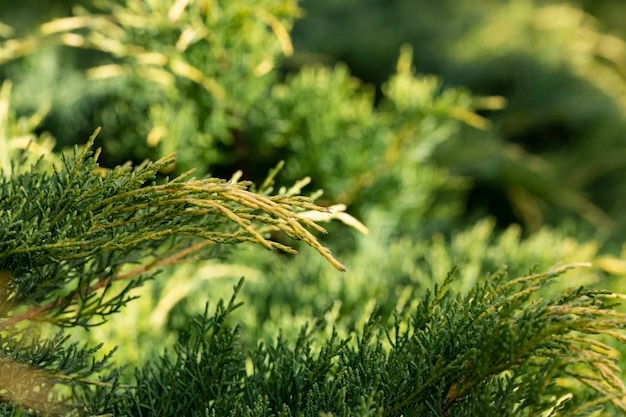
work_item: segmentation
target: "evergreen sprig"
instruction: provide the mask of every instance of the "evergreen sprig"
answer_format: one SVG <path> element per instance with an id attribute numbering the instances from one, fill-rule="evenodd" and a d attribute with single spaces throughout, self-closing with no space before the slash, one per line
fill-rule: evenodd
<path id="1" fill-rule="evenodd" d="M 200 257 L 215 256 L 227 245 L 243 242 L 255 242 L 269 248 L 295 253 L 295 249 L 263 236 L 269 231 L 278 230 L 313 247 L 339 269 L 344 269 L 306 228 L 312 228 L 322 233 L 324 229 L 298 212 L 324 209 L 315 205 L 307 198 L 296 196 L 263 196 L 246 190 L 250 183 L 225 181 L 214 178 L 193 179 L 190 172 L 162 183 L 155 182 L 156 174 L 175 162 L 173 155 L 132 168 L 128 165 L 105 172 L 97 165 L 97 155 L 90 156 L 94 136 L 82 151 L 75 150 L 74 157 L 63 158 L 63 167 L 51 173 L 25 174 L 3 179 L 0 190 L 0 268 L 7 276 L 5 301 L 16 307 L 25 303 L 38 305 L 18 314 L 14 311 L 0 323 L 0 329 L 23 319 L 51 321 L 59 325 L 88 325 L 93 317 L 106 315 L 116 311 L 128 300 L 125 293 L 144 282 L 156 268 Z M 122 281 L 122 288 L 113 288 L 114 283 Z M 138 264 L 133 270 L 124 267 L 130 264 Z"/>
<path id="2" fill-rule="evenodd" d="M 190 332 L 183 335 L 176 347 L 176 360 L 167 356 L 137 372 L 135 388 L 120 389 L 107 404 L 94 401 L 89 404 L 91 412 L 133 416 L 145 415 L 274 416 L 538 416 L 569 416 L 586 415 L 608 406 L 625 412 L 626 389 L 621 381 L 616 352 L 596 334 L 625 342 L 626 315 L 612 309 L 616 294 L 582 288 L 562 292 L 548 299 L 540 298 L 538 290 L 569 269 L 582 265 L 567 265 L 544 272 L 511 279 L 502 271 L 486 278 L 465 295 L 449 289 L 455 270 L 443 284 L 414 304 L 399 309 L 392 318 L 382 317 L 380 309 L 374 312 L 361 330 L 351 337 L 340 338 L 334 330 L 324 342 L 320 336 L 327 324 L 321 318 L 313 327 L 304 327 L 296 341 L 290 341 L 280 337 L 274 343 L 262 344 L 247 354 L 239 343 L 239 327 L 230 325 L 241 281 L 228 305 L 220 302 L 213 317 L 205 314 L 195 321 Z"/>
<path id="3" fill-rule="evenodd" d="M 19 407 L 45 414 L 62 414 L 70 410 L 55 388 L 59 384 L 81 389 L 71 394 L 76 402 L 89 386 L 112 390 L 117 386 L 117 369 L 106 374 L 108 354 L 101 360 L 94 360 L 97 349 L 69 343 L 63 333 L 47 339 L 33 322 L 48 322 L 60 327 L 92 326 L 105 322 L 106 316 L 120 310 L 132 297 L 129 292 L 153 276 L 159 268 L 177 263 L 219 256 L 231 243 L 254 242 L 267 248 L 296 253 L 291 247 L 267 238 L 270 231 L 280 231 L 313 247 L 339 269 L 344 269 L 307 229 L 324 230 L 306 216 L 312 211 L 327 211 L 312 203 L 310 199 L 294 195 L 262 195 L 248 191 L 248 182 L 193 178 L 190 171 L 174 179 L 158 180 L 158 173 L 174 163 L 173 155 L 132 168 L 129 164 L 108 171 L 97 165 L 98 152 L 91 151 L 97 131 L 82 149 L 75 147 L 73 155 L 62 157 L 62 163 L 49 173 L 37 166 L 29 170 L 15 170 L 0 180 L 0 381 L 0 403 L 12 404 L 9 414 L 18 412 Z"/>

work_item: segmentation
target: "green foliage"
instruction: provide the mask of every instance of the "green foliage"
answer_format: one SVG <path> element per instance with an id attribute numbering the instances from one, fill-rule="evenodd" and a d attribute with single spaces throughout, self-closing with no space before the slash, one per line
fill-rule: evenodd
<path id="1" fill-rule="evenodd" d="M 226 245 L 245 242 L 256 242 L 269 249 L 277 248 L 292 253 L 296 252 L 286 245 L 261 236 L 274 229 L 312 245 L 337 268 L 344 269 L 305 227 L 325 231 L 305 216 L 306 212 L 324 210 L 304 198 L 290 195 L 266 196 L 246 191 L 246 183 L 213 179 L 197 180 L 188 174 L 157 184 L 154 180 L 156 173 L 173 162 L 172 156 L 133 168 L 127 165 L 108 171 L 100 169 L 90 151 L 95 135 L 81 151 L 76 147 L 73 157 L 61 157 L 62 164 L 48 173 L 36 166 L 22 173 L 16 172 L 2 179 L 0 201 L 1 226 L 0 267 L 2 274 L 2 318 L 1 325 L 3 353 L 3 398 L 37 411 L 58 413 L 67 408 L 54 399 L 51 387 L 59 383 L 70 385 L 113 385 L 118 372 L 98 381 L 85 379 L 100 372 L 106 360 L 96 362 L 93 355 L 97 350 L 68 343 L 68 338 L 58 335 L 49 340 L 39 338 L 37 328 L 23 323 L 46 322 L 59 327 L 93 326 L 101 323 L 132 299 L 129 292 L 153 276 L 156 268 L 181 262 L 220 256 Z"/>
<path id="2" fill-rule="evenodd" d="M 435 291 L 396 310 L 391 318 L 376 310 L 353 337 L 340 338 L 334 329 L 324 341 L 318 335 L 332 324 L 321 320 L 311 327 L 303 327 L 294 343 L 280 338 L 269 344 L 261 343 L 248 354 L 244 354 L 239 343 L 239 328 L 228 326 L 228 317 L 237 306 L 232 298 L 228 305 L 219 304 L 214 316 L 202 315 L 176 345 L 176 360 L 165 356 L 160 362 L 148 365 L 136 374 L 138 385 L 102 402 L 89 405 L 91 414 L 110 412 L 116 415 L 180 415 L 317 416 L 321 413 L 339 416 L 470 415 L 585 415 L 609 403 L 622 410 L 626 409 L 622 400 L 625 389 L 617 374 L 611 346 L 588 336 L 603 334 L 621 341 L 626 340 L 616 329 L 626 326 L 626 316 L 611 309 L 614 294 L 580 288 L 565 291 L 544 300 L 536 295 L 538 289 L 575 265 L 570 265 L 547 272 L 511 279 L 503 272 L 492 275 L 464 295 L 449 289 L 454 272 Z M 597 395 L 602 401 L 588 401 Z"/>
<path id="3" fill-rule="evenodd" d="M 0 26 L 0 169 L 0 415 L 246 415 L 250 416 L 535 415 L 621 415 L 625 410 L 626 390 L 622 383 L 625 316 L 616 302 L 622 298 L 625 250 L 620 235 L 621 144 L 615 135 L 622 127 L 623 82 L 605 59 L 614 63 L 623 41 L 601 32 L 601 26 L 573 6 L 529 2 L 404 2 L 304 2 L 306 16 L 296 28 L 295 44 L 342 56 L 348 65 L 321 66 L 292 45 L 289 32 L 295 18 L 303 15 L 295 1 L 95 0 L 75 3 L 49 2 L 30 13 L 0 5 L 5 20 Z M 571 129 L 562 152 L 529 139 L 562 122 Z M 354 77 L 366 75 L 357 63 L 364 57 L 372 71 L 385 71 L 373 86 Z M 318 30 L 328 12 L 344 35 L 328 41 L 334 30 Z M 326 242 L 342 265 L 314 237 L 328 221 Z M 390 17 L 395 23 L 383 37 L 376 23 Z M 84 147 L 68 148 L 101 126 Z M 507 198 L 509 214 L 489 199 Z M 301 196 L 306 185 L 325 190 Z M 359 38 L 362 45 L 343 46 L 349 38 Z M 555 278 L 576 265 L 575 273 Z"/>
<path id="4" fill-rule="evenodd" d="M 558 226 L 564 218 L 584 219 L 587 230 L 595 228 L 618 240 L 626 224 L 621 220 L 623 155 L 620 133 L 623 129 L 623 40 L 602 30 L 602 25 L 573 5 L 519 0 L 511 2 L 486 1 L 478 7 L 471 1 L 433 3 L 396 1 L 390 4 L 317 1 L 302 3 L 307 17 L 296 24 L 294 63 L 310 63 L 310 51 L 346 60 L 353 72 L 377 85 L 377 98 L 394 103 L 375 105 L 373 87 L 363 88 L 342 69 L 320 70 L 306 66 L 282 83 L 278 69 L 294 51 L 288 33 L 295 19 L 302 14 L 295 1 L 277 1 L 189 2 L 99 1 L 75 6 L 72 16 L 54 1 L 37 14 L 43 21 L 29 31 L 5 27 L 0 71 L 14 81 L 19 112 L 34 111 L 44 103 L 52 106 L 40 129 L 52 131 L 64 146 L 101 125 L 104 129 L 101 137 L 108 165 L 123 163 L 130 154 L 134 160 L 156 159 L 177 150 L 179 174 L 192 167 L 224 177 L 241 168 L 247 177 L 259 181 L 279 159 L 292 159 L 281 176 L 289 184 L 307 175 L 335 201 L 360 203 L 357 193 L 371 183 L 362 166 L 383 170 L 396 165 L 395 155 L 422 153 L 413 146 L 424 134 L 440 145 L 429 149 L 441 179 L 441 170 L 473 180 L 464 184 L 465 194 L 455 197 L 474 219 L 493 212 L 503 225 L 518 221 L 529 231 L 537 231 L 545 221 Z M 501 111 L 503 99 L 478 100 L 450 89 L 430 107 L 428 97 L 410 90 L 415 102 L 404 109 L 397 106 L 394 86 L 385 86 L 399 48 L 407 42 L 414 47 L 416 71 L 439 74 L 447 85 L 465 86 L 477 93 L 504 97 L 509 105 Z M 463 110 L 481 110 L 494 126 L 490 135 L 452 124 L 450 117 L 484 128 L 489 124 Z M 377 188 L 362 199 L 389 201 Z M 437 98 L 438 81 L 417 78 L 429 86 Z M 427 116 L 424 121 L 406 119 L 415 110 Z M 390 176 L 415 177 L 408 169 Z M 7 11 L 19 24 L 20 18 Z"/>
<path id="5" fill-rule="evenodd" d="M 293 35 L 296 52 L 293 61 L 296 65 L 322 60 L 346 62 L 358 77 L 381 87 L 393 73 L 392 64 L 401 45 L 410 44 L 415 50 L 415 66 L 418 72 L 438 75 L 450 86 L 464 86 L 476 93 L 503 96 L 509 105 L 501 111 L 484 113 L 493 124 L 493 135 L 479 135 L 465 131 L 450 140 L 449 145 L 437 151 L 437 161 L 455 173 L 474 178 L 468 200 L 471 210 L 483 215 L 483 210 L 496 214 L 502 223 L 522 223 L 530 230 L 538 230 L 545 221 L 558 225 L 565 215 L 579 217 L 619 240 L 626 226 L 620 213 L 623 206 L 624 148 L 621 132 L 624 128 L 624 27 L 614 2 L 497 1 L 428 1 L 359 2 L 315 0 L 301 3 L 308 15 L 295 24 Z M 580 2 L 602 17 L 600 21 L 577 7 Z M 607 24 L 619 31 L 603 30 Z"/>
<path id="6" fill-rule="evenodd" d="M 102 316 L 118 310 L 125 302 L 123 293 L 141 284 L 142 279 L 130 279 L 120 294 L 111 294 L 109 289 L 122 264 L 134 263 L 147 258 L 157 258 L 156 264 L 126 274 L 129 278 L 158 265 L 178 262 L 199 255 L 208 246 L 210 256 L 216 256 L 221 245 L 255 240 L 270 250 L 275 247 L 292 252 L 291 247 L 263 238 L 259 225 L 283 231 L 316 247 L 339 268 L 343 269 L 302 225 L 321 228 L 305 218 L 294 217 L 293 210 L 316 209 L 308 200 L 291 197 L 262 197 L 244 190 L 245 184 L 210 179 L 198 180 L 184 176 L 159 184 L 143 185 L 153 180 L 156 172 L 172 163 L 172 158 L 167 158 L 132 169 L 127 165 L 99 176 L 95 158 L 87 159 L 90 144 L 80 153 L 76 152 L 74 160 L 63 159 L 64 169 L 49 175 L 15 175 L 2 183 L 1 207 L 2 223 L 0 269 L 10 273 L 13 288 L 6 298 L 18 303 L 28 302 L 45 303 L 46 299 L 58 297 L 57 290 L 66 292 L 72 287 L 76 288 L 63 297 L 40 309 L 53 316 L 55 324 L 86 325 L 92 316 Z M 182 243 L 172 240 L 166 252 L 155 252 L 154 242 L 178 236 L 189 237 Z M 122 251 L 127 254 L 119 263 L 109 257 L 112 251 Z M 38 311 L 29 311 L 29 317 L 43 320 Z M 94 291 L 103 288 L 102 297 L 94 297 Z"/>
<path id="7" fill-rule="evenodd" d="M 39 126 L 46 112 L 45 106 L 40 111 L 28 117 L 16 117 L 11 98 L 12 83 L 7 80 L 3 84 L 0 90 L 0 124 L 1 128 L 0 139 L 0 170 L 5 175 L 11 175 L 14 168 L 24 170 L 40 158 L 50 163 L 58 160 L 52 152 L 54 141 L 49 134 L 44 134 L 38 137 L 32 133 Z M 22 166 L 15 166 L 14 161 L 18 158 L 22 158 Z"/>
<path id="8" fill-rule="evenodd" d="M 0 62 L 18 60 L 5 70 L 18 81 L 19 108 L 35 108 L 34 102 L 24 102 L 30 95 L 32 86 L 40 86 L 36 99 L 53 101 L 55 129 L 63 137 L 72 137 L 93 129 L 93 123 L 104 126 L 103 139 L 104 149 L 114 157 L 130 153 L 139 159 L 158 156 L 153 149 L 160 144 L 162 156 L 178 150 L 178 162 L 183 171 L 195 166 L 202 173 L 216 165 L 226 165 L 233 157 L 219 149 L 235 145 L 236 134 L 250 109 L 261 106 L 275 77 L 273 70 L 280 55 L 293 53 L 288 31 L 299 10 L 293 0 L 229 2 L 168 2 L 162 3 L 131 0 L 118 2 L 93 2 L 94 6 L 76 6 L 75 15 L 42 23 L 31 35 L 5 42 Z M 44 61 L 48 61 L 45 68 L 32 68 Z M 68 53 L 66 47 L 81 48 Z"/>

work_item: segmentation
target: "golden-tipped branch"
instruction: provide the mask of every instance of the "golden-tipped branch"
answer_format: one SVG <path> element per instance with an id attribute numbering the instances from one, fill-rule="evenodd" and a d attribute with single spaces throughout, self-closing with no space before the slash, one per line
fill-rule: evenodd
<path id="1" fill-rule="evenodd" d="M 127 290 L 140 284 L 148 272 L 162 266 L 216 255 L 218 249 L 234 244 L 249 242 L 295 254 L 295 249 L 272 239 L 270 232 L 281 232 L 312 247 L 340 271 L 345 269 L 316 238 L 310 230 L 325 233 L 324 229 L 310 218 L 310 212 L 328 213 L 328 209 L 317 206 L 308 198 L 291 195 L 264 195 L 247 190 L 251 183 L 213 178 L 197 179 L 188 172 L 172 180 L 155 181 L 159 173 L 175 163 L 173 154 L 152 162 L 147 162 L 135 168 L 126 165 L 110 170 L 101 169 L 96 162 L 97 155 L 90 157 L 96 131 L 86 146 L 71 158 L 63 159 L 63 167 L 57 167 L 53 174 L 44 173 L 17 175 L 5 180 L 0 207 L 1 220 L 0 271 L 7 271 L 11 281 L 11 294 L 4 297 L 14 305 L 35 302 L 28 311 L 10 312 L 0 324 L 0 329 L 21 320 L 52 320 L 58 324 L 78 320 L 80 315 L 103 315 L 116 310 L 128 299 L 122 296 Z M 127 281 L 127 286 L 119 292 L 104 294 L 116 281 Z M 97 265 L 90 277 L 84 276 L 85 261 Z M 58 271 L 54 274 L 37 273 L 37 269 L 52 266 Z M 130 263 L 142 264 L 130 273 L 121 267 Z M 102 289 L 100 297 L 93 294 Z"/>

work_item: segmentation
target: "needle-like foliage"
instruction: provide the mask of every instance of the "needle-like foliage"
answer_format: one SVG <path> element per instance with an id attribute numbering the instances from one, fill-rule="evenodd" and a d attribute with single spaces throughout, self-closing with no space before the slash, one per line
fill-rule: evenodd
<path id="1" fill-rule="evenodd" d="M 109 396 L 96 397 L 88 406 L 91 412 L 133 416 L 327 416 L 567 416 L 587 415 L 607 407 L 626 412 L 626 389 L 622 383 L 614 349 L 605 343 L 609 339 L 626 342 L 622 330 L 626 325 L 626 315 L 612 309 L 615 294 L 581 288 L 564 291 L 548 299 L 538 296 L 538 290 L 569 269 L 585 265 L 569 265 L 513 279 L 503 272 L 487 277 L 465 295 L 449 289 L 454 270 L 443 283 L 417 302 L 398 309 L 390 319 L 376 310 L 353 337 L 341 338 L 334 330 L 322 341 L 323 330 L 329 325 L 321 318 L 312 326 L 304 327 L 295 342 L 280 338 L 269 344 L 260 343 L 252 352 L 244 352 L 239 342 L 240 328 L 227 324 L 236 307 L 235 297 L 242 283 L 235 288 L 235 295 L 228 304 L 220 302 L 214 315 L 203 314 L 177 342 L 175 359 L 166 356 L 136 372 L 136 386 L 123 388 Z"/>
<path id="2" fill-rule="evenodd" d="M 626 263 L 604 250 L 602 240 L 578 232 L 592 225 L 620 236 L 604 209 L 620 202 L 603 202 L 586 194 L 587 187 L 624 164 L 612 137 L 623 128 L 600 116 L 623 100 L 615 72 L 596 60 L 615 62 L 623 45 L 613 36 L 604 36 L 574 6 L 552 7 L 534 2 L 395 2 L 410 26 L 455 38 L 449 49 L 436 41 L 401 47 L 394 76 L 375 90 L 352 76 L 360 73 L 339 64 L 333 68 L 306 64 L 319 58 L 294 49 L 289 33 L 295 18 L 304 16 L 296 0 L 55 0 L 0 7 L 0 416 L 598 416 L 624 415 L 626 392 L 622 379 L 626 316 L 615 303 Z M 540 122 L 575 120 L 577 126 L 593 113 L 576 147 L 577 157 L 536 153 L 516 136 L 532 133 L 534 113 Z M 324 240 L 350 268 L 348 274 L 311 233 L 324 231 L 316 223 L 336 219 L 369 234 L 356 236 L 330 225 L 332 240 Z M 375 3 L 350 6 L 375 51 L 380 36 Z M 455 59 L 443 78 L 419 74 L 434 67 L 421 65 L 442 53 Z M 428 25 L 415 25 L 411 10 L 450 10 L 444 32 L 431 13 L 417 14 Z M 308 183 L 325 190 L 325 210 L 299 194 Z M 95 134 L 84 147 L 67 148 L 102 124 L 102 154 L 94 150 Z M 480 88 L 473 92 L 450 85 L 477 86 L 484 73 L 496 76 L 496 89 Z M 259 188 L 242 181 L 203 177 L 204 174 L 260 181 L 270 168 L 283 160 Z M 493 190 L 506 194 L 505 205 L 515 213 L 491 210 Z M 500 68 L 508 67 L 521 94 L 510 94 Z M 543 220 L 558 216 L 562 229 L 542 229 Z M 313 15 L 323 1 L 300 3 Z M 524 102 L 554 103 L 527 112 Z M 509 102 L 512 111 L 500 119 L 494 112 Z M 231 297 L 232 279 L 246 278 Z M 457 30 L 468 19 L 479 29 Z M 511 28 L 508 34 L 493 38 L 494 29 Z M 273 190 L 274 180 L 296 185 Z M 340 14 L 338 30 L 351 32 Z M 406 33 L 402 22 L 393 21 L 398 33 Z"/>
<path id="3" fill-rule="evenodd" d="M 93 316 L 102 316 L 118 310 L 126 301 L 125 293 L 149 277 L 145 273 L 156 267 L 205 256 L 216 256 L 225 245 L 243 242 L 256 242 L 270 249 L 276 248 L 295 254 L 292 248 L 264 237 L 264 232 L 278 230 L 310 244 L 339 269 L 344 269 L 306 228 L 310 227 L 324 233 L 322 228 L 297 212 L 307 210 L 324 210 L 303 197 L 263 196 L 246 190 L 247 183 L 232 182 L 211 178 L 200 180 L 190 177 L 190 173 L 159 183 L 155 182 L 156 174 L 175 161 L 171 156 L 133 168 L 127 165 L 108 171 L 101 170 L 91 152 L 91 141 L 82 151 L 76 150 L 74 157 L 63 159 L 63 167 L 50 174 L 24 174 L 4 179 L 1 185 L 0 268 L 11 276 L 6 289 L 5 299 L 12 304 L 35 303 L 40 306 L 10 317 L 0 324 L 1 329 L 21 319 L 54 321 L 58 325 L 87 325 Z M 123 265 L 138 264 L 135 270 L 122 270 Z M 117 281 L 126 281 L 121 289 L 111 287 Z"/>
<path id="4" fill-rule="evenodd" d="M 248 191 L 249 183 L 211 178 L 194 179 L 190 172 L 173 179 L 157 179 L 158 173 L 174 163 L 173 155 L 132 168 L 129 164 L 107 171 L 97 165 L 98 152 L 91 152 L 96 133 L 83 149 L 76 147 L 72 156 L 62 157 L 62 164 L 49 173 L 35 167 L 21 172 L 17 166 L 12 175 L 2 177 L 0 185 L 0 264 L 1 278 L 0 335 L 2 345 L 0 397 L 38 411 L 59 408 L 46 402 L 56 394 L 50 388 L 59 382 L 99 384 L 86 378 L 102 369 L 105 361 L 92 361 L 96 350 L 67 345 L 67 339 L 60 334 L 47 341 L 38 338 L 33 322 L 48 322 L 60 327 L 90 327 L 104 322 L 107 316 L 118 311 L 133 297 L 129 292 L 154 276 L 157 270 L 167 265 L 221 256 L 228 245 L 252 241 L 267 248 L 296 253 L 291 247 L 268 238 L 270 232 L 282 232 L 315 248 L 338 269 L 344 269 L 308 230 L 325 231 L 309 219 L 311 211 L 328 211 L 313 204 L 309 198 L 291 195 L 264 195 Z"/>

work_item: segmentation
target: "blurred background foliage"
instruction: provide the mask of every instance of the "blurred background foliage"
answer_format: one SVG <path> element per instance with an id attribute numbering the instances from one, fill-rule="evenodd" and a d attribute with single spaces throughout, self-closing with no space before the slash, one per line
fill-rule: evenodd
<path id="1" fill-rule="evenodd" d="M 312 317 L 323 317 L 347 334 L 379 304 L 387 314 L 445 277 L 455 263 L 461 266 L 458 283 L 463 289 L 506 265 L 513 276 L 560 262 L 593 261 L 594 267 L 578 273 L 576 282 L 563 282 L 564 286 L 587 284 L 623 290 L 626 220 L 626 142 L 622 136 L 625 130 L 626 82 L 625 10 L 609 0 L 566 2 L 519 0 L 470 1 L 290 0 L 120 0 L 48 1 L 24 0 L 18 4 L 0 3 L 0 80 L 4 80 L 0 106 L 2 166 L 6 175 L 14 158 L 47 155 L 83 141 L 100 125 L 101 162 L 109 166 L 177 152 L 176 174 L 190 169 L 226 178 L 241 169 L 244 177 L 260 185 L 280 160 L 285 164 L 276 177 L 276 186 L 289 186 L 309 176 L 307 189 L 324 205 L 341 204 L 370 229 L 366 235 L 333 221 L 324 240 L 350 270 L 342 275 L 305 248 L 294 258 L 250 248 L 234 251 L 227 259 L 165 271 L 166 280 L 156 280 L 110 325 L 93 329 L 88 337 L 121 347 L 119 361 L 140 362 L 160 350 L 210 298 L 229 297 L 233 285 L 241 275 L 248 280 L 239 298 L 247 305 L 237 313 L 243 324 L 246 344 L 282 333 L 292 335 Z"/>
<path id="2" fill-rule="evenodd" d="M 457 135 L 435 158 L 454 173 L 471 177 L 473 182 L 468 198 L 470 208 L 495 214 L 503 223 L 520 222 L 533 231 L 544 222 L 555 224 L 565 215 L 574 213 L 612 236 L 623 236 L 624 222 L 620 220 L 623 204 L 624 152 L 623 129 L 626 50 L 624 43 L 624 12 L 612 1 L 566 2 L 534 1 L 461 1 L 419 2 L 398 0 L 390 2 L 374 1 L 357 2 L 321 0 L 303 2 L 307 15 L 294 27 L 294 40 L 297 52 L 293 65 L 321 59 L 346 62 L 359 78 L 380 87 L 392 73 L 395 53 L 403 43 L 410 43 L 415 50 L 414 64 L 418 72 L 439 75 L 446 86 L 463 86 L 480 95 L 499 95 L 508 99 L 506 109 L 484 114 L 493 123 L 490 136 L 473 132 Z M 478 146 L 462 146 L 469 141 Z"/>

